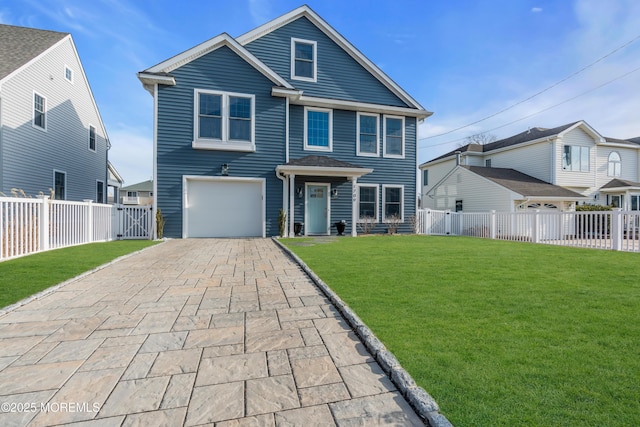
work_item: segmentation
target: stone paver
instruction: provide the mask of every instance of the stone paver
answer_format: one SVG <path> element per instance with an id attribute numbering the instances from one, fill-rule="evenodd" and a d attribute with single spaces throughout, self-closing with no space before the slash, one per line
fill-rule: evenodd
<path id="1" fill-rule="evenodd" d="M 338 425 L 424 425 L 340 314 L 303 271 L 269 239 L 196 239 L 172 240 L 119 261 L 0 316 L 0 403 L 8 403 L 13 411 L 0 412 L 1 426 L 208 426 L 212 427 Z"/>

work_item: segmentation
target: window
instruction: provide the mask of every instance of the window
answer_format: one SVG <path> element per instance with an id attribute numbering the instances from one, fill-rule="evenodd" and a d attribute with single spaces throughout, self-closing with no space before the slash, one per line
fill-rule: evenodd
<path id="1" fill-rule="evenodd" d="M 89 128 L 89 150 L 96 152 L 96 131 L 95 127 L 90 125 Z"/>
<path id="2" fill-rule="evenodd" d="M 104 203 L 104 182 L 100 181 L 97 181 L 96 190 L 96 202 L 99 203 Z"/>
<path id="3" fill-rule="evenodd" d="M 399 217 L 402 221 L 404 220 L 403 203 L 403 196 L 404 186 L 384 186 L 383 188 L 383 221 L 386 221 L 390 217 L 395 216 Z"/>
<path id="4" fill-rule="evenodd" d="M 490 168 L 492 164 L 491 159 L 486 159 L 485 162 L 485 167 L 486 167 Z"/>
<path id="5" fill-rule="evenodd" d="M 424 169 L 426 170 L 423 170 L 423 186 L 427 186 L 429 185 L 428 182 L 429 182 L 428 177 L 428 169 Z"/>
<path id="6" fill-rule="evenodd" d="M 615 177 L 619 177 L 621 173 L 621 158 L 618 152 L 610 152 L 608 159 L 608 176 Z"/>
<path id="7" fill-rule="evenodd" d="M 240 151 L 255 151 L 254 135 L 255 101 L 255 95 L 250 95 L 200 90 L 195 90 L 195 116 L 194 120 L 195 126 L 193 147 L 201 149 Z"/>
<path id="8" fill-rule="evenodd" d="M 68 82 L 73 83 L 73 70 L 69 68 L 69 67 L 65 65 L 64 73 L 65 77 L 65 78 Z"/>
<path id="9" fill-rule="evenodd" d="M 463 200 L 456 200 L 455 203 L 455 212 L 462 212 L 463 210 Z"/>
<path id="10" fill-rule="evenodd" d="M 397 117 L 385 116 L 384 121 L 384 157 L 404 158 L 404 117 Z"/>
<path id="11" fill-rule="evenodd" d="M 311 81 L 315 83 L 316 79 L 317 61 L 317 43 L 313 41 L 291 38 L 291 78 L 297 80 Z"/>
<path id="12" fill-rule="evenodd" d="M 588 172 L 590 160 L 589 159 L 589 147 L 565 145 L 563 153 L 563 170 Z"/>
<path id="13" fill-rule="evenodd" d="M 54 171 L 54 199 L 59 200 L 66 200 L 66 173 L 59 171 Z"/>
<path id="14" fill-rule="evenodd" d="M 613 207 L 614 208 L 622 208 L 623 206 L 624 200 L 624 196 L 622 195 L 611 195 L 610 197 L 610 201 L 609 205 Z"/>
<path id="15" fill-rule="evenodd" d="M 368 218 L 374 218 L 376 223 L 378 220 L 378 185 L 358 185 L 358 202 L 359 210 L 358 221 L 362 221 Z"/>
<path id="16" fill-rule="evenodd" d="M 332 110 L 305 107 L 304 130 L 304 150 L 328 151 L 332 151 Z"/>
<path id="17" fill-rule="evenodd" d="M 378 131 L 378 115 L 374 115 L 361 113 L 358 113 L 357 118 L 357 150 L 356 154 L 362 156 L 379 156 Z"/>
<path id="18" fill-rule="evenodd" d="M 37 93 L 34 93 L 34 99 L 33 122 L 33 126 L 41 129 L 46 130 L 46 98 L 45 98 Z"/>

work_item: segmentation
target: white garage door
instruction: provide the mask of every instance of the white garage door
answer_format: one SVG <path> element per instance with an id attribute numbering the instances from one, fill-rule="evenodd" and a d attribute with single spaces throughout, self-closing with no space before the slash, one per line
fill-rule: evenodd
<path id="1" fill-rule="evenodd" d="M 212 178 L 206 179 L 191 177 L 184 180 L 186 187 L 184 206 L 184 237 L 264 237 L 264 209 L 263 196 L 264 180 L 260 179 Z"/>

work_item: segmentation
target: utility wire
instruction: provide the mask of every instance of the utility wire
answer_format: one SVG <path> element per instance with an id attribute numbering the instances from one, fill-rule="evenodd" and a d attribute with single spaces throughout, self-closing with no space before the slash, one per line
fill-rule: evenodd
<path id="1" fill-rule="evenodd" d="M 622 45 L 598 59 L 550 86 L 528 97 L 497 112 L 478 120 L 460 127 L 438 134 L 422 138 L 420 140 L 430 139 L 446 135 L 471 126 L 494 117 L 507 111 L 544 93 L 579 74 L 589 68 L 631 44 L 640 39 L 640 34 L 628 42 Z"/>
<path id="2" fill-rule="evenodd" d="M 591 89 L 572 97 L 538 111 L 512 121 L 497 127 L 488 130 L 485 132 L 491 132 L 505 127 L 518 122 L 534 116 L 574 100 L 577 98 L 590 93 L 616 81 L 626 77 L 631 74 L 640 70 L 640 66 L 613 79 L 605 82 Z M 430 148 L 444 145 L 464 140 L 465 138 L 456 139 L 441 143 L 425 146 L 419 148 Z M 430 137 L 427 138 L 421 138 L 420 141 L 430 138 Z"/>

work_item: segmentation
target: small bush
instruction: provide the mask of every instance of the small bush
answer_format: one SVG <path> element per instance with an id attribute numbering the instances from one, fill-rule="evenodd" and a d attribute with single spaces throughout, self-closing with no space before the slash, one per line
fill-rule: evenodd
<path id="1" fill-rule="evenodd" d="M 387 226 L 389 235 L 390 234 L 396 234 L 398 229 L 402 223 L 402 219 L 397 215 L 393 215 L 391 216 L 386 218 L 385 223 Z"/>
<path id="2" fill-rule="evenodd" d="M 376 225 L 376 219 L 373 217 L 366 216 L 368 217 L 363 217 L 359 219 L 358 226 L 359 229 L 362 234 L 371 234 Z"/>

